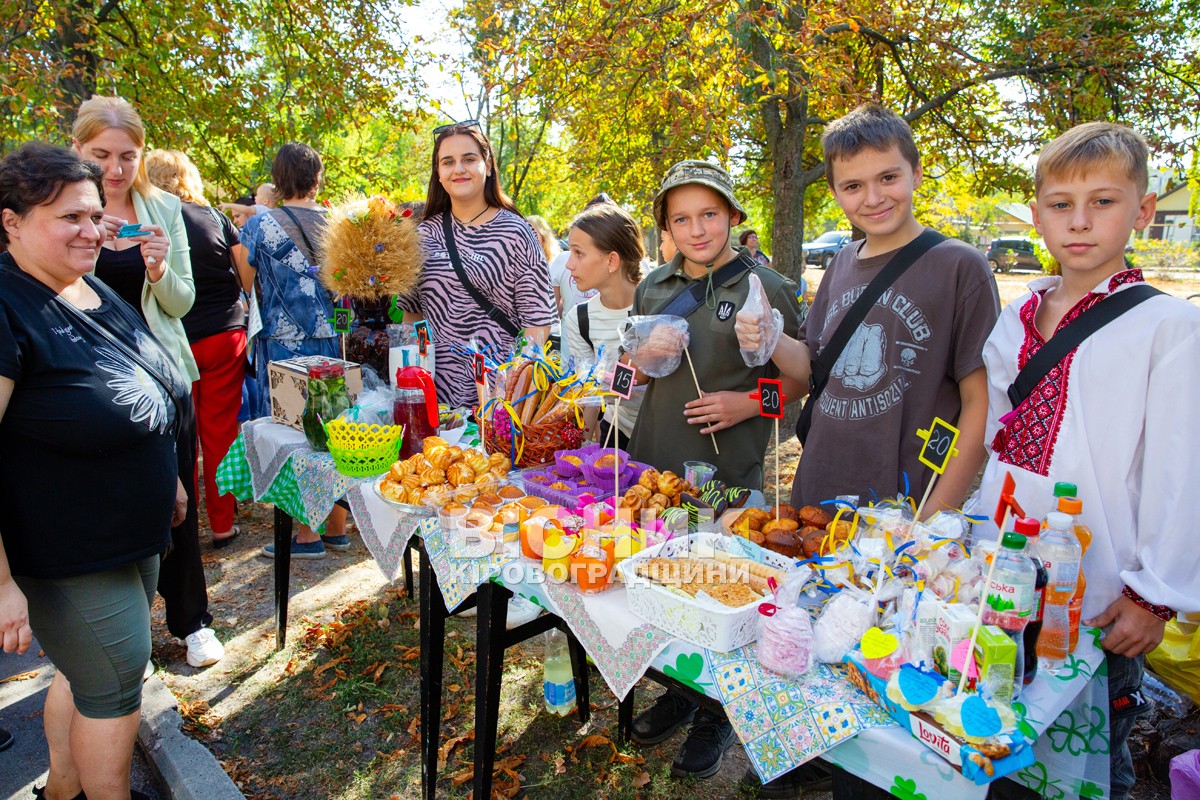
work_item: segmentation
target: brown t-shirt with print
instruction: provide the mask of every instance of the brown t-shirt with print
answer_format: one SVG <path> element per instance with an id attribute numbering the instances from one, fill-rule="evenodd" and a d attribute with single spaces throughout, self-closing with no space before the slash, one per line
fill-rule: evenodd
<path id="1" fill-rule="evenodd" d="M 909 495 L 920 498 L 933 473 L 917 459 L 923 443 L 916 430 L 928 428 L 935 416 L 956 424 L 961 408 L 958 382 L 983 365 L 982 348 L 999 315 L 999 300 L 995 281 L 981 252 L 958 240 L 949 239 L 925 253 L 877 300 L 839 358 L 818 403 L 793 486 L 792 505 L 818 504 L 841 495 L 858 495 L 863 502 L 904 492 L 907 473 Z M 895 253 L 859 258 L 860 241 L 838 252 L 821 282 L 800 335 L 816 356 L 830 339 L 850 307 Z"/>

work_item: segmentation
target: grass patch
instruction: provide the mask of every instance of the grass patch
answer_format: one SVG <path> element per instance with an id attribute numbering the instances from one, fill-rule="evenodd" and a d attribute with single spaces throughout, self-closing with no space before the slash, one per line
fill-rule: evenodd
<path id="1" fill-rule="evenodd" d="M 227 770 L 250 800 L 289 798 L 388 799 L 420 797 L 419 636 L 415 604 L 389 588 L 378 596 L 349 602 L 323 624 L 307 622 L 286 650 L 268 657 L 259 674 L 272 667 L 279 677 L 256 700 L 219 722 L 217 752 Z M 686 796 L 700 800 L 731 797 L 741 767 L 727 768 L 713 781 L 682 781 L 669 777 L 669 767 L 683 734 L 657 747 L 616 746 L 616 706 L 593 709 L 591 722 L 581 729 L 577 713 L 561 718 L 544 713 L 541 696 L 542 647 L 538 638 L 507 650 L 498 731 L 494 797 L 512 798 L 667 800 Z M 474 619 L 447 621 L 438 797 L 465 798 L 471 794 L 474 750 Z M 613 701 L 596 675 L 591 682 L 594 701 Z M 642 690 L 639 708 L 658 693 Z M 736 747 L 727 758 L 741 758 Z"/>

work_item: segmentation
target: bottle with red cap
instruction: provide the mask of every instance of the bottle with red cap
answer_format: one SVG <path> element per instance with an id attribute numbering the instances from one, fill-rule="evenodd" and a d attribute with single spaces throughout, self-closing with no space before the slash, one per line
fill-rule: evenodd
<path id="1" fill-rule="evenodd" d="M 1048 579 L 1048 573 L 1038 554 L 1038 546 L 1042 525 L 1034 518 L 1021 518 L 1014 523 L 1014 531 L 1026 537 L 1025 551 L 1036 571 L 1033 601 L 1033 611 L 1023 631 L 1023 685 L 1029 685 L 1037 675 L 1038 664 L 1037 644 L 1042 630 Z"/>

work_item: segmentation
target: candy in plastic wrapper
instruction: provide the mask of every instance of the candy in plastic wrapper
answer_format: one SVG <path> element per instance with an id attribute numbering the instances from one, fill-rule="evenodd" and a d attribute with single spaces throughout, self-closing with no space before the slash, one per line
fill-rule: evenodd
<path id="1" fill-rule="evenodd" d="M 818 661 L 825 663 L 839 663 L 847 653 L 853 650 L 862 637 L 875 621 L 875 614 L 870 597 L 844 589 L 828 601 L 820 617 L 814 625 L 814 653 Z"/>
<path id="2" fill-rule="evenodd" d="M 690 339 L 687 320 L 679 317 L 665 315 L 631 316 L 622 334 L 621 345 L 629 359 L 640 371 L 653 378 L 663 378 L 673 373 L 679 367 Z"/>
<path id="3" fill-rule="evenodd" d="M 773 672 L 788 677 L 797 678 L 809 670 L 813 662 L 813 628 L 808 610 L 798 604 L 801 592 L 807 580 L 807 573 L 792 573 L 777 591 L 774 604 L 765 603 L 760 606 L 759 635 L 756 651 L 760 664 Z"/>

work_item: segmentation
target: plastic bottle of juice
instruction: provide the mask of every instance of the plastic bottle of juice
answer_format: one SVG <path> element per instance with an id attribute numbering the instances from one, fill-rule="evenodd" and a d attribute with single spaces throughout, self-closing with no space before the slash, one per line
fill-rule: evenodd
<path id="1" fill-rule="evenodd" d="M 1025 553 L 1030 559 L 1036 571 L 1036 577 L 1034 591 L 1034 610 L 1023 632 L 1023 684 L 1028 685 L 1034 680 L 1038 667 L 1037 643 L 1042 630 L 1048 579 L 1048 573 L 1038 553 L 1038 545 L 1041 526 L 1035 519 L 1023 518 L 1014 523 L 1014 531 L 1026 537 Z"/>
<path id="2" fill-rule="evenodd" d="M 1081 566 L 1078 574 L 1077 587 L 1068 607 L 1070 625 L 1069 652 L 1073 652 L 1077 644 L 1082 613 L 1082 607 L 1087 583 L 1082 566 L 1082 556 L 1086 554 L 1092 540 L 1092 532 L 1089 527 L 1079 522 L 1082 512 L 1082 502 L 1074 497 L 1061 497 L 1058 503 L 1058 511 L 1071 515 L 1073 519 L 1073 532 L 1081 547 Z"/>
<path id="3" fill-rule="evenodd" d="M 1051 512 L 1047 517 L 1048 527 L 1038 543 L 1038 553 L 1051 577 L 1046 590 L 1046 603 L 1043 628 L 1037 644 L 1037 655 L 1044 660 L 1048 669 L 1056 669 L 1064 662 L 1069 651 L 1069 604 L 1075 593 L 1082 553 L 1082 548 L 1072 529 L 1074 521 L 1070 515 L 1060 512 Z"/>
<path id="4" fill-rule="evenodd" d="M 1023 686 L 1024 650 L 1023 643 L 1024 629 L 1033 613 L 1035 587 L 1037 574 L 1031 559 L 1025 553 L 1026 537 L 1014 531 L 1003 533 L 1001 544 L 994 557 L 995 563 L 984 596 L 983 624 L 1000 626 L 1017 644 L 1013 697 L 1017 696 Z M 1033 519 L 1032 524 L 1039 524 Z"/>
<path id="5" fill-rule="evenodd" d="M 543 690 L 546 710 L 558 716 L 566 716 L 576 707 L 576 691 L 566 639 L 563 633 L 556 628 L 550 628 L 544 635 L 545 650 Z"/>

